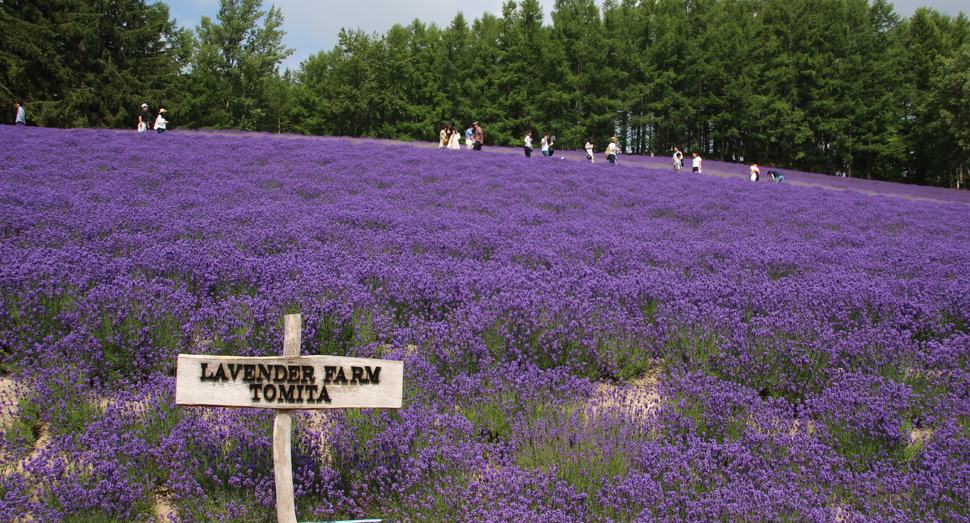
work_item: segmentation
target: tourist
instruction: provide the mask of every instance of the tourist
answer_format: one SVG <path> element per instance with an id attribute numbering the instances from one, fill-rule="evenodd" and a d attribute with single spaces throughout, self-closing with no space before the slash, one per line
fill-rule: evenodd
<path id="1" fill-rule="evenodd" d="M 772 180 L 776 183 L 780 183 L 784 181 L 784 176 L 781 172 L 777 171 L 768 171 L 767 175 L 771 176 Z"/>
<path id="2" fill-rule="evenodd" d="M 454 122 L 455 121 L 451 121 L 448 131 L 449 135 L 448 142 L 448 148 L 451 150 L 460 150 L 460 143 L 459 132 Z"/>
<path id="3" fill-rule="evenodd" d="M 550 138 L 549 134 L 544 134 L 541 140 L 541 150 L 544 157 L 548 157 L 551 155 L 549 147 Z"/>
<path id="4" fill-rule="evenodd" d="M 681 171 L 683 166 L 683 155 L 679 148 L 675 146 L 673 156 L 672 158 L 674 166 L 675 171 Z"/>
<path id="5" fill-rule="evenodd" d="M 148 128 L 149 113 L 148 112 L 148 103 L 142 103 L 138 117 L 137 132 L 145 132 Z"/>
<path id="6" fill-rule="evenodd" d="M 702 158 L 695 151 L 692 155 L 693 159 L 692 160 L 692 172 L 698 173 L 702 173 Z"/>
<path id="7" fill-rule="evenodd" d="M 592 164 L 594 160 L 594 149 L 593 138 L 589 137 L 585 145 L 585 149 L 587 154 L 587 158 Z"/>
<path id="8" fill-rule="evenodd" d="M 612 137 L 610 142 L 607 146 L 605 151 L 607 160 L 612 164 L 617 164 L 617 156 L 619 149 L 617 142 L 618 141 L 617 137 Z"/>
<path id="9" fill-rule="evenodd" d="M 483 129 L 482 128 L 477 121 L 475 123 L 474 121 L 473 146 L 474 150 L 481 151 L 483 143 L 484 137 Z"/>
<path id="10" fill-rule="evenodd" d="M 162 133 L 166 130 L 167 122 L 164 116 L 167 111 L 163 108 L 160 108 L 156 119 L 154 125 L 154 127 L 158 134 Z"/>
<path id="11" fill-rule="evenodd" d="M 442 124 L 440 128 L 439 137 L 439 144 L 438 148 L 443 148 L 447 147 L 448 143 L 448 133 L 446 125 Z"/>
<path id="12" fill-rule="evenodd" d="M 524 143 L 524 152 L 526 157 L 529 158 L 531 157 L 531 153 L 533 149 L 532 146 L 532 135 L 531 130 L 527 130 L 525 134 Z"/>
<path id="13" fill-rule="evenodd" d="M 755 182 L 759 181 L 760 177 L 760 169 L 757 164 L 752 164 L 749 169 L 750 175 L 750 181 Z"/>
<path id="14" fill-rule="evenodd" d="M 15 125 L 26 125 L 25 110 L 21 103 L 15 103 L 16 113 L 15 121 Z"/>
<path id="15" fill-rule="evenodd" d="M 465 132 L 465 141 L 467 150 L 472 150 L 473 146 L 473 134 L 474 132 L 472 126 L 469 126 Z"/>

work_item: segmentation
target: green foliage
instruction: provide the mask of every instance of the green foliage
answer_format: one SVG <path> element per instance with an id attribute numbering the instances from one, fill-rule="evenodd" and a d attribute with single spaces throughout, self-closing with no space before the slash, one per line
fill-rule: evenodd
<path id="1" fill-rule="evenodd" d="M 192 40 L 194 51 L 191 62 L 191 71 L 185 79 L 189 97 L 186 119 L 192 127 L 251 130 L 282 130 L 280 117 L 286 97 L 278 72 L 279 63 L 294 51 L 281 44 L 284 33 L 280 28 L 284 19 L 279 8 L 272 7 L 267 11 L 261 11 L 262 0 L 221 0 L 217 24 L 207 17 L 203 17 Z"/>
<path id="2" fill-rule="evenodd" d="M 161 3 L 146 4 L 144 0 L 8 0 L 0 3 L 0 31 L 4 36 L 0 46 L 0 100 L 6 108 L 19 101 L 24 103 L 29 124 L 66 127 L 134 127 L 139 103 L 149 102 L 153 107 L 173 95 L 183 51 L 184 34 L 169 19 L 168 7 Z"/>

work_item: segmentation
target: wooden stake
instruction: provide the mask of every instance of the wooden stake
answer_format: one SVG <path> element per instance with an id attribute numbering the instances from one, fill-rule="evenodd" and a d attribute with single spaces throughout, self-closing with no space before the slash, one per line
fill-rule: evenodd
<path id="1" fill-rule="evenodd" d="M 274 421 L 273 442 L 273 452 L 278 523 L 297 523 L 294 498 L 291 453 L 292 415 L 290 410 L 278 410 Z M 301 314 L 284 315 L 284 338 L 283 357 L 300 356 L 301 338 Z"/>

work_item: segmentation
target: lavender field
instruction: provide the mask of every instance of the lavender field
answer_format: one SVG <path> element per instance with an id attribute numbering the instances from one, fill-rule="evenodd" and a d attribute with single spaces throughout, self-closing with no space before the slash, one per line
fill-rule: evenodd
<path id="1" fill-rule="evenodd" d="M 751 183 L 737 177 L 700 176 L 635 165 L 597 163 L 331 139 L 175 132 L 163 134 L 0 127 L 0 349 L 4 406 L 0 419 L 0 522 L 275 522 L 270 410 L 182 408 L 173 404 L 176 354 L 277 355 L 282 347 L 282 314 L 304 313 L 303 353 L 403 359 L 406 398 L 401 411 L 330 411 L 296 416 L 294 480 L 300 521 L 380 516 L 394 521 L 559 522 L 969 522 L 970 517 L 970 205 L 785 184 Z"/>

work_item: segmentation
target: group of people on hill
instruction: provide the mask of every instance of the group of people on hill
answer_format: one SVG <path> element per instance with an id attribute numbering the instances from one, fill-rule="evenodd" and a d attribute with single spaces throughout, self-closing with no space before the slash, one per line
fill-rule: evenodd
<path id="1" fill-rule="evenodd" d="M 541 151 L 544 157 L 550 157 L 554 155 L 555 136 L 547 133 L 543 135 L 540 143 Z M 616 159 L 619 149 L 616 137 L 612 137 L 604 152 L 606 159 L 612 164 L 616 164 Z M 526 157 L 530 157 L 533 150 L 533 142 L 531 130 L 527 130 L 524 139 L 524 152 Z M 593 138 L 589 137 L 584 147 L 589 161 L 594 163 L 594 149 Z"/>
<path id="2" fill-rule="evenodd" d="M 672 159 L 675 171 L 681 171 L 684 167 L 684 157 L 678 146 L 677 148 L 675 145 Z M 697 152 L 692 152 L 692 172 L 702 173 L 702 166 L 703 160 Z"/>
<path id="3" fill-rule="evenodd" d="M 439 134 L 439 148 L 448 148 L 454 150 L 460 150 L 460 133 L 453 120 L 449 125 L 442 125 Z M 483 130 L 477 120 L 471 124 L 464 132 L 466 146 L 468 150 L 481 150 L 484 138 Z"/>
<path id="4" fill-rule="evenodd" d="M 749 168 L 749 177 L 750 181 L 756 182 L 760 180 L 760 169 L 757 164 L 752 164 Z M 784 181 L 784 174 L 776 170 L 772 170 L 767 172 L 767 173 L 775 183 L 780 183 Z"/>
<path id="5" fill-rule="evenodd" d="M 136 127 L 138 132 L 145 132 L 150 129 L 149 124 L 150 116 L 149 111 L 149 107 L 147 103 L 142 103 L 141 105 Z M 163 108 L 159 108 L 158 114 L 154 122 L 154 128 L 159 134 L 163 133 L 166 129 L 168 121 L 165 117 L 167 111 Z"/>
<path id="6" fill-rule="evenodd" d="M 138 132 L 144 132 L 153 128 L 149 126 L 150 115 L 148 111 L 149 107 L 147 103 L 141 105 L 137 120 L 137 124 L 136 128 Z M 168 122 L 165 117 L 166 109 L 160 108 L 154 122 L 154 129 L 159 133 L 165 132 Z M 19 102 L 14 103 L 16 113 L 15 116 L 15 125 L 26 125 L 26 112 L 23 104 Z"/>

